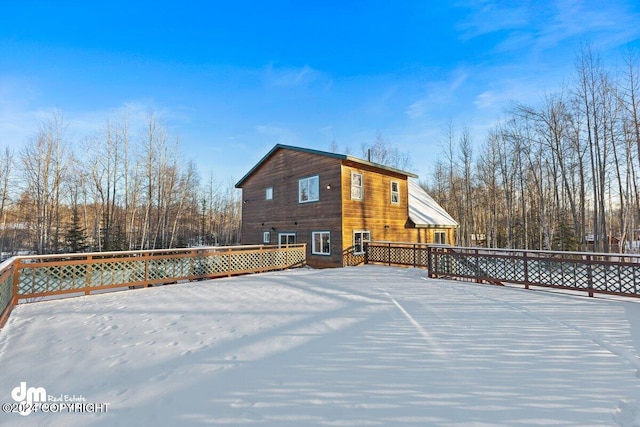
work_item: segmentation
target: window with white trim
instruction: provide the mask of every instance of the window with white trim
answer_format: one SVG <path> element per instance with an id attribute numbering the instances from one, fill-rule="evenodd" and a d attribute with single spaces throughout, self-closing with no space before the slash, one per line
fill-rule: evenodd
<path id="1" fill-rule="evenodd" d="M 363 176 L 361 173 L 353 172 L 351 174 L 351 200 L 363 200 Z"/>
<path id="2" fill-rule="evenodd" d="M 263 243 L 270 243 L 271 239 L 271 233 L 268 231 L 264 231 L 263 234 Z"/>
<path id="3" fill-rule="evenodd" d="M 353 251 L 354 255 L 363 255 L 365 252 L 365 242 L 371 242 L 370 231 L 354 231 L 353 236 Z"/>
<path id="4" fill-rule="evenodd" d="M 299 203 L 304 203 L 311 202 L 319 200 L 319 176 L 310 176 L 312 177 L 303 178 L 299 180 Z"/>
<path id="5" fill-rule="evenodd" d="M 434 231 L 434 243 L 437 244 L 447 244 L 446 239 L 446 232 L 444 231 Z"/>
<path id="6" fill-rule="evenodd" d="M 265 199 L 268 200 L 272 200 L 273 198 L 273 187 L 267 187 L 265 191 Z"/>
<path id="7" fill-rule="evenodd" d="M 331 255 L 330 240 L 330 231 L 320 231 L 318 232 L 312 232 L 312 254 L 317 255 Z"/>
<path id="8" fill-rule="evenodd" d="M 296 244 L 297 238 L 297 237 L 296 233 L 292 232 L 284 232 L 278 234 L 278 239 L 280 247 L 281 246 L 285 245 Z"/>
<path id="9" fill-rule="evenodd" d="M 400 198 L 399 186 L 399 182 L 395 181 L 391 181 L 390 187 L 390 191 L 391 199 L 390 197 L 391 203 L 392 204 L 399 204 Z"/>

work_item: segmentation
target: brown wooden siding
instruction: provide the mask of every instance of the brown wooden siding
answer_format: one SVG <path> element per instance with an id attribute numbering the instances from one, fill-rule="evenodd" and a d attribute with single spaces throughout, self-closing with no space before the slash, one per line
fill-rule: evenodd
<path id="1" fill-rule="evenodd" d="M 332 267 L 357 264 L 365 261 L 363 256 L 353 256 L 353 231 L 370 231 L 372 240 L 381 241 L 434 243 L 434 231 L 443 229 L 415 229 L 408 219 L 408 184 L 406 175 L 344 159 L 296 150 L 278 149 L 243 182 L 242 244 L 262 244 L 263 232 L 270 232 L 272 244 L 278 244 L 278 233 L 295 233 L 297 243 L 307 243 L 307 263 L 314 267 Z M 298 179 L 319 175 L 319 202 L 298 203 Z M 331 256 L 312 255 L 312 235 L 313 231 L 329 231 L 331 235 Z M 351 172 L 361 173 L 363 177 L 363 200 L 351 200 Z M 399 203 L 391 204 L 391 181 L 399 182 Z M 266 190 L 269 186 L 273 188 L 273 200 L 266 200 Z M 449 229 L 447 237 L 449 244 L 454 242 L 453 230 Z"/>
<path id="2" fill-rule="evenodd" d="M 264 230 L 271 232 L 271 244 L 278 244 L 278 233 L 288 232 L 296 234 L 298 243 L 307 243 L 307 261 L 309 265 L 316 267 L 342 266 L 341 203 L 340 159 L 303 152 L 282 149 L 277 151 L 243 183 L 242 232 L 242 244 L 261 244 Z M 319 202 L 298 203 L 298 179 L 315 175 L 319 175 Z M 312 255 L 312 231 L 331 231 L 331 256 Z M 273 200 L 265 200 L 266 187 L 273 187 Z"/>

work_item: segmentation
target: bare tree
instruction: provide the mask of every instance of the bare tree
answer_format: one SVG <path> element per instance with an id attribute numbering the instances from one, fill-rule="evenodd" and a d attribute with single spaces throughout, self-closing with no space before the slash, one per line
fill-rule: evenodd
<path id="1" fill-rule="evenodd" d="M 411 168 L 411 156 L 407 153 L 402 152 L 387 139 L 385 139 L 380 131 L 378 131 L 374 143 L 370 144 L 364 143 L 362 146 L 362 157 L 372 162 L 404 170 L 407 170 Z"/>
<path id="2" fill-rule="evenodd" d="M 9 202 L 9 193 L 10 181 L 12 177 L 13 163 L 13 152 L 9 147 L 5 147 L 4 153 L 0 158 L 0 238 L 0 259 L 3 259 L 5 250 L 6 250 L 9 237 L 7 233 L 7 206 Z"/>
<path id="3" fill-rule="evenodd" d="M 61 114 L 56 112 L 49 120 L 41 123 L 38 131 L 21 153 L 21 158 L 26 189 L 30 196 L 33 204 L 34 221 L 30 224 L 33 234 L 35 251 L 40 254 L 59 251 L 61 226 L 60 209 L 62 183 L 66 177 L 65 173 L 68 163 L 68 149 L 65 145 L 64 136 L 67 126 Z"/>

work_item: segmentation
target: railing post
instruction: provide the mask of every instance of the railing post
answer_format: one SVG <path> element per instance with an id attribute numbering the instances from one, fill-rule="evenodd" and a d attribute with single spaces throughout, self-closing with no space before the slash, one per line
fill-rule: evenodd
<path id="1" fill-rule="evenodd" d="M 479 257 L 479 251 L 478 249 L 474 249 L 475 268 L 475 277 L 476 283 L 481 283 L 480 276 Z"/>
<path id="2" fill-rule="evenodd" d="M 587 255 L 586 257 L 587 263 L 587 280 L 588 294 L 589 298 L 594 296 L 593 289 L 593 277 L 592 266 L 591 259 L 592 261 L 591 255 Z"/>
<path id="3" fill-rule="evenodd" d="M 416 245 L 414 242 L 413 247 L 413 267 L 416 268 Z"/>
<path id="4" fill-rule="evenodd" d="M 87 260 L 87 267 L 85 275 L 85 295 L 89 295 L 90 293 L 91 285 L 92 265 L 93 257 L 88 255 Z"/>
<path id="5" fill-rule="evenodd" d="M 260 267 L 259 272 L 261 272 L 261 273 L 265 271 L 266 262 L 265 261 L 265 254 L 264 245 L 261 245 L 260 248 Z"/>
<path id="6" fill-rule="evenodd" d="M 528 255 L 526 251 L 523 252 L 524 262 L 524 273 L 525 289 L 529 289 L 529 284 L 528 265 Z"/>
<path id="7" fill-rule="evenodd" d="M 391 243 L 389 242 L 388 241 L 387 246 L 388 252 L 387 250 L 388 257 L 387 262 L 388 260 L 388 266 L 391 266 Z"/>
<path id="8" fill-rule="evenodd" d="M 289 245 L 286 245 L 285 248 L 285 268 L 288 268 L 290 264 L 289 257 Z M 306 248 L 305 249 L 306 251 Z"/>
<path id="9" fill-rule="evenodd" d="M 144 286 L 145 288 L 149 286 L 149 282 L 150 258 L 150 254 L 147 250 L 143 256 L 145 264 L 144 280 L 145 280 Z"/>
<path id="10" fill-rule="evenodd" d="M 431 278 L 435 278 L 435 275 L 433 270 L 432 255 L 433 249 L 429 244 L 427 247 L 427 261 L 428 277 Z"/>
<path id="11" fill-rule="evenodd" d="M 18 296 L 19 288 L 19 281 L 20 269 L 19 267 L 21 263 L 21 259 L 14 260 L 13 267 L 14 271 L 13 273 L 12 294 L 12 298 L 11 305 L 15 306 L 18 304 L 19 294 Z"/>
<path id="12" fill-rule="evenodd" d="M 196 267 L 195 260 L 196 252 L 195 250 L 191 250 L 189 251 L 190 257 L 190 276 L 189 281 L 193 281 L 196 274 Z"/>
<path id="13" fill-rule="evenodd" d="M 11 293 L 10 298 L 7 302 L 6 307 L 0 307 L 0 329 L 4 326 L 10 315 L 15 305 L 14 302 L 14 289 L 13 280 L 16 274 L 15 261 L 10 265 L 9 265 L 6 271 L 10 272 L 10 288 L 9 292 Z M 9 281 L 9 278 L 6 279 Z"/>
<path id="14" fill-rule="evenodd" d="M 364 241 L 364 264 L 368 264 L 369 262 L 369 242 Z"/>
<path id="15" fill-rule="evenodd" d="M 227 250 L 228 264 L 227 277 L 231 277 L 232 275 L 232 255 L 231 250 L 229 247 Z"/>

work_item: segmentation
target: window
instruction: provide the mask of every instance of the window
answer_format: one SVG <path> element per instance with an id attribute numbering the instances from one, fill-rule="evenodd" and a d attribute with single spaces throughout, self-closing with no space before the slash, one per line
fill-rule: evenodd
<path id="1" fill-rule="evenodd" d="M 399 204 L 399 182 L 395 181 L 391 181 L 391 204 Z"/>
<path id="2" fill-rule="evenodd" d="M 352 172 L 351 177 L 351 200 L 363 200 L 363 177 L 361 173 Z"/>
<path id="3" fill-rule="evenodd" d="M 322 231 L 320 232 L 312 232 L 312 254 L 321 255 L 331 255 L 330 246 L 330 231 Z"/>
<path id="4" fill-rule="evenodd" d="M 283 245 L 296 244 L 296 233 L 279 233 L 278 237 L 279 245 L 281 246 Z"/>
<path id="5" fill-rule="evenodd" d="M 434 243 L 437 244 L 446 244 L 446 232 L 444 231 L 434 231 Z"/>
<path id="6" fill-rule="evenodd" d="M 353 251 L 354 255 L 361 255 L 365 253 L 364 243 L 371 240 L 369 231 L 354 231 L 354 238 Z"/>
<path id="7" fill-rule="evenodd" d="M 273 198 L 273 187 L 268 187 L 267 189 L 266 187 L 265 196 L 266 200 L 272 200 Z"/>
<path id="8" fill-rule="evenodd" d="M 271 233 L 268 231 L 264 231 L 263 234 L 263 243 L 270 243 L 271 237 Z"/>
<path id="9" fill-rule="evenodd" d="M 304 203 L 311 202 L 319 200 L 319 178 L 317 175 L 312 177 L 304 178 L 299 180 L 299 203 Z"/>

